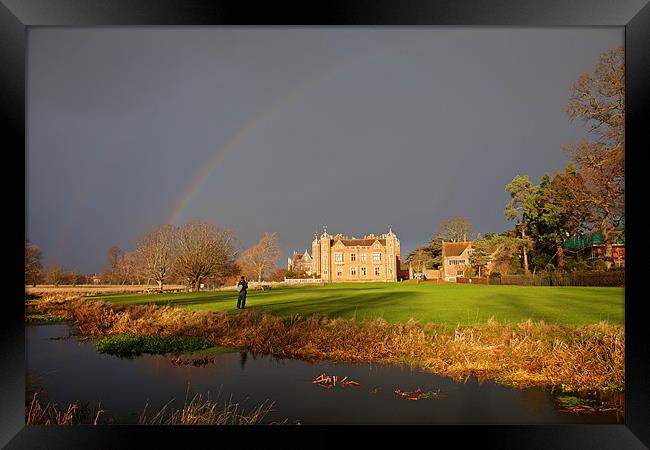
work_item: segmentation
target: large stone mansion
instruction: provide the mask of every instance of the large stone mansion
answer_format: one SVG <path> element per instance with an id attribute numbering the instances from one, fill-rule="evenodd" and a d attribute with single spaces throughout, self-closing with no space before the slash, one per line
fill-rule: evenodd
<path id="1" fill-rule="evenodd" d="M 390 227 L 387 233 L 380 235 L 369 234 L 359 238 L 345 236 L 341 234 L 331 235 L 327 232 L 327 227 L 325 227 L 319 238 L 315 233 L 312 243 L 312 252 L 311 257 L 307 251 L 302 254 L 294 252 L 293 258 L 288 259 L 288 269 L 298 268 L 327 282 L 368 281 L 397 281 L 400 267 L 400 241 Z"/>

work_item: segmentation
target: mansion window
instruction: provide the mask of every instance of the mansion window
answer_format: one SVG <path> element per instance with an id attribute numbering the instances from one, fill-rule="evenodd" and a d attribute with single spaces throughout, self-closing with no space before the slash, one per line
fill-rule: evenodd
<path id="1" fill-rule="evenodd" d="M 337 252 L 336 254 L 335 252 L 335 262 L 343 262 L 343 253 L 341 253 Z"/>
<path id="2" fill-rule="evenodd" d="M 351 270 L 351 276 L 356 276 L 357 274 L 357 269 L 356 267 L 352 267 Z"/>
<path id="3" fill-rule="evenodd" d="M 380 275 L 380 268 L 381 267 L 377 266 L 374 268 L 374 272 L 376 276 Z"/>
<path id="4" fill-rule="evenodd" d="M 365 262 L 366 260 L 366 253 L 361 253 L 360 256 L 360 260 L 361 262 Z"/>
<path id="5" fill-rule="evenodd" d="M 366 276 L 367 275 L 366 268 L 367 267 L 361 267 L 361 274 L 362 276 Z"/>
<path id="6" fill-rule="evenodd" d="M 343 270 L 343 266 L 341 265 L 337 265 L 336 274 L 338 277 L 342 276 Z"/>
<path id="7" fill-rule="evenodd" d="M 458 270 L 457 272 L 457 276 L 463 276 L 464 274 L 464 270 Z"/>
<path id="8" fill-rule="evenodd" d="M 449 265 L 466 265 L 467 263 L 467 261 L 463 259 L 456 259 L 454 260 L 449 260 Z"/>
<path id="9" fill-rule="evenodd" d="M 373 261 L 377 262 L 381 261 L 381 253 L 379 252 L 374 252 L 373 255 Z"/>
<path id="10" fill-rule="evenodd" d="M 350 256 L 350 258 L 351 262 L 355 262 L 356 260 L 356 255 L 355 253 L 351 253 Z"/>

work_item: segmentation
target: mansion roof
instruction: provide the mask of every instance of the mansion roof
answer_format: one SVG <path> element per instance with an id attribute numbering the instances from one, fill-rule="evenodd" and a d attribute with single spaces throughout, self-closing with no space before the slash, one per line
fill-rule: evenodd
<path id="1" fill-rule="evenodd" d="M 377 240 L 381 245 L 386 246 L 386 239 L 341 239 L 339 240 L 333 241 L 333 244 L 340 241 L 344 246 L 358 246 L 369 247 L 373 245 Z"/>

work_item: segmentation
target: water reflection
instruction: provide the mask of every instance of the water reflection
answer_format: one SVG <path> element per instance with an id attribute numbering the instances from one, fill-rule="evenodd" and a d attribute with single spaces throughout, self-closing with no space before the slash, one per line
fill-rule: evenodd
<path id="1" fill-rule="evenodd" d="M 182 408 L 185 399 L 199 393 L 211 399 L 237 402 L 247 411 L 267 400 L 274 403 L 274 411 L 267 415 L 265 422 L 299 421 L 304 424 L 345 424 L 402 423 L 406 424 L 547 423 L 622 423 L 623 417 L 615 411 L 595 414 L 575 414 L 563 412 L 554 400 L 558 394 L 541 389 L 516 389 L 486 381 L 480 384 L 473 377 L 462 383 L 421 371 L 415 368 L 374 364 L 347 364 L 328 361 L 309 362 L 271 357 L 266 355 L 250 355 L 246 352 L 214 354 L 214 363 L 201 366 L 171 364 L 171 358 L 158 355 L 146 355 L 129 360 L 98 353 L 91 341 L 80 342 L 76 339 L 50 339 L 68 335 L 70 328 L 65 325 L 28 325 L 26 353 L 29 387 L 43 390 L 45 399 L 64 405 L 77 401 L 93 405 L 100 401 L 106 417 L 116 417 L 116 423 L 137 423 L 137 417 L 147 402 L 149 411 L 157 410 L 171 400 L 170 407 Z M 359 382 L 361 386 L 337 386 L 327 389 L 311 383 L 322 373 L 348 378 Z M 419 388 L 425 392 L 441 390 L 439 397 L 410 402 L 396 395 L 394 390 L 413 391 Z"/>

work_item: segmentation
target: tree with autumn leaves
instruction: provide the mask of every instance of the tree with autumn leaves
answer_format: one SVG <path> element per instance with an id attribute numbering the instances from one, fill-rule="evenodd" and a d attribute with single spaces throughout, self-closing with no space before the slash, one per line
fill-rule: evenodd
<path id="1" fill-rule="evenodd" d="M 624 48 L 621 46 L 605 52 L 591 74 L 581 74 L 571 87 L 569 100 L 566 110 L 570 120 L 579 120 L 587 126 L 591 139 L 583 139 L 564 147 L 571 160 L 564 171 L 559 171 L 551 178 L 548 174 L 544 174 L 538 185 L 533 185 L 527 175 L 518 175 L 505 187 L 511 198 L 505 209 L 506 218 L 515 221 L 516 229 L 520 237 L 525 272 L 529 272 L 527 252 L 534 246 L 538 253 L 551 254 L 559 269 L 565 268 L 564 241 L 568 238 L 591 232 L 598 232 L 611 253 L 611 245 L 622 232 L 620 225 L 624 218 L 625 173 L 624 96 Z"/>
<path id="2" fill-rule="evenodd" d="M 577 119 L 587 126 L 592 139 L 586 139 L 567 145 L 566 149 L 583 181 L 581 200 L 589 210 L 591 224 L 602 236 L 605 243 L 611 245 L 617 236 L 617 225 L 624 217 L 625 171 L 625 82 L 624 47 L 620 46 L 604 53 L 591 74 L 581 74 L 571 88 L 571 96 L 566 111 L 572 121 Z"/>

